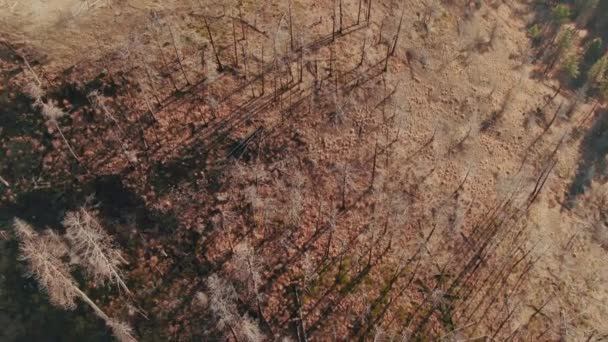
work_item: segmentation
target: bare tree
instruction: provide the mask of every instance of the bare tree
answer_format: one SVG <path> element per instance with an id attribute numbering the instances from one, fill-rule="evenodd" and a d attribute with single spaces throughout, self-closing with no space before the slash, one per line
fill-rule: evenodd
<path id="1" fill-rule="evenodd" d="M 218 320 L 217 328 L 223 331 L 227 330 L 235 341 L 240 342 L 242 341 L 255 342 L 263 341 L 265 338 L 263 334 L 260 330 L 256 322 L 247 315 L 240 315 L 236 304 L 238 297 L 234 288 L 231 284 L 214 273 L 207 279 L 207 284 L 209 291 L 209 306 Z"/>
<path id="2" fill-rule="evenodd" d="M 47 120 L 47 122 L 53 125 L 59 133 L 68 148 L 69 151 L 74 158 L 86 169 L 86 166 L 82 162 L 73 149 L 71 145 L 65 136 L 58 122 L 59 119 L 67 114 L 60 108 L 51 100 L 43 101 L 42 98 L 46 93 L 41 89 L 39 85 L 30 84 L 28 88 L 28 92 L 30 96 L 34 99 L 34 106 L 40 109 L 43 115 Z"/>
<path id="3" fill-rule="evenodd" d="M 106 323 L 110 328 L 112 330 L 113 334 L 119 341 L 124 342 L 134 342 L 138 341 L 133 337 L 133 329 L 127 324 L 123 322 L 111 319 L 107 319 Z"/>
<path id="4" fill-rule="evenodd" d="M 107 99 L 101 95 L 99 91 L 93 91 L 88 94 L 88 99 L 90 103 L 100 110 L 107 119 L 113 122 L 118 130 L 118 133 L 116 139 L 122 150 L 126 158 L 129 163 L 137 163 L 138 160 L 137 155 L 137 151 L 131 150 L 130 151 L 128 143 L 125 141 L 127 135 L 122 126 L 115 116 L 113 115 L 111 110 L 108 107 L 106 103 Z M 150 102 L 146 101 L 147 105 Z"/>
<path id="5" fill-rule="evenodd" d="M 241 318 L 240 327 L 240 331 L 245 341 L 253 342 L 257 342 L 265 340 L 265 337 L 258 326 L 258 324 L 252 319 L 246 315 Z"/>
<path id="6" fill-rule="evenodd" d="M 104 283 L 109 280 L 128 293 L 130 292 L 125 283 L 119 267 L 126 263 L 120 252 L 114 245 L 112 238 L 108 235 L 95 216 L 86 209 L 82 208 L 77 211 L 67 213 L 62 224 L 66 227 L 66 236 L 72 246 L 74 255 L 76 262 L 84 267 L 89 275 L 98 283 Z"/>
<path id="7" fill-rule="evenodd" d="M 35 278 L 43 290 L 48 294 L 50 302 L 54 305 L 64 309 L 71 310 L 76 308 L 75 298 L 80 298 L 92 308 L 97 316 L 103 319 L 113 332 L 114 336 L 121 342 L 135 342 L 131 328 L 125 323 L 111 318 L 106 314 L 83 292 L 79 288 L 71 274 L 68 265 L 61 259 L 68 253 L 68 249 L 60 237 L 51 230 L 47 230 L 40 236 L 30 225 L 21 219 L 14 218 L 14 227 L 16 235 L 20 241 L 20 260 L 28 262 L 28 271 L 27 275 Z"/>
<path id="8" fill-rule="evenodd" d="M 242 242 L 235 246 L 233 258 L 234 268 L 234 274 L 237 280 L 245 285 L 250 293 L 257 294 L 257 289 L 261 281 L 261 276 L 260 265 L 258 261 L 253 248 L 246 242 Z"/>
<path id="9" fill-rule="evenodd" d="M 63 309 L 72 310 L 76 308 L 75 298 L 79 295 L 76 290 L 77 286 L 70 273 L 69 267 L 61 259 L 67 252 L 67 248 L 55 233 L 49 230 L 45 232 L 42 237 L 37 234 L 29 224 L 15 217 L 13 226 L 16 234 L 20 241 L 20 257 L 19 259 L 28 263 L 28 269 L 27 276 L 35 278 L 43 291 L 47 293 L 52 304 Z"/>

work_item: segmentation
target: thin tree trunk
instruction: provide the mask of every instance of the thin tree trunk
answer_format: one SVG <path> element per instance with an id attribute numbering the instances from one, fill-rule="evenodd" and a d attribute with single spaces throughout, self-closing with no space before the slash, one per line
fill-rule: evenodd
<path id="1" fill-rule="evenodd" d="M 391 51 L 390 55 L 393 56 L 394 56 L 399 39 L 402 26 L 403 19 L 405 8 L 405 6 L 402 10 L 402 11 L 396 35 L 394 41 Z"/>
<path id="2" fill-rule="evenodd" d="M 233 42 L 234 56 L 235 60 L 234 65 L 235 68 L 238 68 L 238 51 L 237 47 L 236 30 L 235 20 L 233 18 L 232 23 Z"/>
<path id="3" fill-rule="evenodd" d="M 289 25 L 290 43 L 291 51 L 293 52 L 295 49 L 294 44 L 293 33 L 293 29 L 292 20 L 293 22 L 292 15 L 292 5 L 291 0 L 289 0 L 288 3 L 288 7 Z"/>
<path id="4" fill-rule="evenodd" d="M 84 169 L 88 172 L 88 168 L 84 165 L 80 159 L 75 153 L 67 139 L 64 135 L 59 125 L 55 120 L 54 123 L 54 124 L 64 141 L 69 150 L 72 155 Z"/>
<path id="5" fill-rule="evenodd" d="M 303 77 L 304 58 L 304 46 L 303 41 L 300 47 L 299 62 L 299 83 L 302 83 Z"/>
<path id="6" fill-rule="evenodd" d="M 244 40 L 248 39 L 246 37 L 246 26 L 244 25 L 245 21 L 243 19 L 242 13 L 242 9 L 239 3 L 238 9 L 239 13 L 239 17 L 241 26 L 242 35 L 242 39 Z"/>
<path id="7" fill-rule="evenodd" d="M 372 189 L 373 188 L 376 174 L 377 156 L 378 148 L 378 142 L 376 137 L 376 139 L 373 161 L 372 171 L 372 175 L 370 185 L 370 189 Z"/>
<path id="8" fill-rule="evenodd" d="M 261 93 L 262 97 L 265 93 L 265 79 L 264 60 L 264 48 L 262 43 L 261 52 L 261 60 L 259 65 L 258 66 L 259 69 L 261 73 L 261 84 L 262 88 Z"/>
<path id="9" fill-rule="evenodd" d="M 161 102 L 159 96 L 158 97 L 158 92 L 155 86 L 147 64 L 143 58 L 143 55 L 142 58 L 142 65 L 143 63 L 145 73 L 153 93 L 153 95 L 156 100 L 158 105 L 160 106 Z"/>
<path id="10" fill-rule="evenodd" d="M 308 342 L 305 325 L 303 317 L 302 308 L 299 296 L 297 287 L 294 287 L 295 297 L 296 297 L 296 301 L 298 308 L 298 314 L 300 325 L 300 329 L 302 334 L 301 338 L 302 336 L 301 342 Z"/>
<path id="11" fill-rule="evenodd" d="M 208 22 L 205 16 L 203 14 L 203 18 L 204 22 L 212 48 L 213 51 L 216 59 L 216 63 L 218 64 L 217 70 L 221 73 L 224 69 L 223 65 L 221 63 L 213 38 Z"/>
<path id="12" fill-rule="evenodd" d="M 192 84 L 191 83 L 188 78 L 186 72 L 184 68 L 178 51 L 177 46 L 173 32 L 170 25 L 168 25 L 168 27 L 172 41 L 172 42 L 176 56 L 181 71 L 187 84 L 188 85 Z"/>
<path id="13" fill-rule="evenodd" d="M 346 182 L 347 174 L 346 165 L 344 168 L 342 180 L 342 194 L 341 196 L 342 200 L 341 207 L 344 211 L 346 208 Z"/>
<path id="14" fill-rule="evenodd" d="M 334 52 L 333 45 L 334 44 L 330 45 L 330 50 L 329 69 L 329 73 L 328 77 L 331 77 L 333 74 L 333 68 Z"/>
<path id="15" fill-rule="evenodd" d="M 366 42 L 366 37 L 364 37 L 363 43 L 361 51 L 361 56 L 358 65 L 358 67 L 361 67 L 363 65 L 364 61 L 365 54 Z"/>
<path id="16" fill-rule="evenodd" d="M 385 72 L 385 74 L 388 70 L 388 64 L 389 58 L 391 54 L 391 49 L 389 45 L 387 45 L 387 52 L 384 63 L 383 72 Z"/>
<path id="17" fill-rule="evenodd" d="M 343 28 L 343 15 L 342 0 L 339 0 L 339 31 L 338 31 L 341 35 Z"/>
<path id="18" fill-rule="evenodd" d="M 333 5 L 332 8 L 332 43 L 335 39 L 336 27 L 336 13 L 335 6 L 336 8 L 335 0 L 333 0 L 332 5 Z"/>
<path id="19" fill-rule="evenodd" d="M 1 175 L 0 178 L 0 182 L 2 182 L 6 187 L 10 187 L 10 185 Z"/>
<path id="20" fill-rule="evenodd" d="M 109 316 L 98 307 L 87 295 L 76 286 L 74 284 L 73 288 L 80 298 L 93 309 L 97 316 L 101 318 L 105 321 L 108 322 L 111 320 Z"/>
<path id="21" fill-rule="evenodd" d="M 152 28 L 154 39 L 158 49 L 159 49 L 161 60 L 163 64 L 163 68 L 167 68 L 168 67 L 168 63 L 161 46 L 159 38 L 157 33 L 155 29 L 153 28 Z M 175 90 L 177 92 L 179 91 L 172 76 L 170 71 L 168 71 L 168 75 L 169 79 Z"/>
<path id="22" fill-rule="evenodd" d="M 37 75 L 32 68 L 30 64 L 24 56 L 20 55 L 26 66 L 36 81 L 38 86 L 41 86 L 42 84 L 42 83 Z"/>

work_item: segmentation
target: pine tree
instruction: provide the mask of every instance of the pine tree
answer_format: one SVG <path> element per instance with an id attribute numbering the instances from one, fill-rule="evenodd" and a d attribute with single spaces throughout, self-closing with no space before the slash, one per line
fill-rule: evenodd
<path id="1" fill-rule="evenodd" d="M 574 53 L 570 53 L 566 58 L 565 56 L 562 66 L 563 71 L 567 74 L 570 79 L 571 80 L 575 80 L 580 74 L 580 57 L 578 54 Z"/>

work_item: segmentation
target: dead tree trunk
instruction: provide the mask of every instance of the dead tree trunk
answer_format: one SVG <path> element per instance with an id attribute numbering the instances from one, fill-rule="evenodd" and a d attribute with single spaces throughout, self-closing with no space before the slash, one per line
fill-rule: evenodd
<path id="1" fill-rule="evenodd" d="M 391 48 L 388 44 L 387 46 L 387 51 L 384 63 L 383 71 L 385 74 L 388 70 L 388 62 L 391 55 Z"/>
<path id="2" fill-rule="evenodd" d="M 336 25 L 336 13 L 335 6 L 336 8 L 335 0 L 333 0 L 332 5 L 332 42 L 335 41 Z"/>
<path id="3" fill-rule="evenodd" d="M 398 26 L 396 35 L 394 39 L 393 46 L 392 46 L 390 55 L 393 56 L 394 56 L 399 39 L 402 26 L 403 18 L 404 16 L 405 6 L 402 10 L 400 20 Z"/>
<path id="4" fill-rule="evenodd" d="M 160 54 L 161 60 L 163 64 L 163 66 L 162 67 L 166 69 L 168 67 L 168 63 L 161 46 L 159 38 L 155 28 L 152 28 L 154 39 Z M 167 71 L 167 72 L 170 82 L 174 88 L 177 93 L 179 90 L 177 87 L 170 70 Z"/>
<path id="5" fill-rule="evenodd" d="M 237 68 L 238 68 L 238 51 L 237 47 L 236 30 L 235 20 L 233 18 L 232 23 L 233 42 L 234 54 L 234 67 Z"/>
<path id="6" fill-rule="evenodd" d="M 261 51 L 261 59 L 258 65 L 258 69 L 261 74 L 260 73 L 261 83 L 261 87 L 262 87 L 261 91 L 261 95 L 262 97 L 265 93 L 265 79 L 264 60 L 264 48 L 262 44 Z"/>
<path id="7" fill-rule="evenodd" d="M 295 49 L 294 45 L 293 32 L 293 26 L 292 21 L 293 23 L 292 12 L 292 4 L 291 0 L 289 0 L 288 3 L 288 7 L 289 25 L 290 45 L 290 46 L 292 53 Z"/>
<path id="8" fill-rule="evenodd" d="M 339 0 L 339 28 L 338 32 L 341 34 L 343 30 L 343 15 L 342 0 Z"/>
<path id="9" fill-rule="evenodd" d="M 362 46 L 360 60 L 359 59 L 358 67 L 361 67 L 363 65 L 364 61 L 365 54 L 366 42 L 366 37 L 364 37 L 363 44 Z"/>
<path id="10" fill-rule="evenodd" d="M 376 173 L 377 159 L 378 145 L 378 141 L 376 137 L 373 160 L 372 170 L 372 174 L 370 184 L 370 189 L 373 189 Z"/>
<path id="11" fill-rule="evenodd" d="M 188 78 L 179 54 L 175 38 L 172 30 L 170 25 L 168 25 L 169 32 L 172 40 L 172 42 L 178 63 L 181 71 L 187 84 L 188 85 L 192 84 L 191 83 Z"/>
<path id="12" fill-rule="evenodd" d="M 341 209 L 344 210 L 346 209 L 346 201 L 347 175 L 347 169 L 346 164 L 344 167 L 342 180 L 341 199 Z"/>
<path id="13" fill-rule="evenodd" d="M 53 121 L 54 124 L 57 130 L 64 141 L 70 153 L 85 170 L 86 172 L 90 172 L 86 166 L 76 154 L 73 149 L 71 145 L 63 133 L 63 132 L 57 121 Z"/>
<path id="14" fill-rule="evenodd" d="M 143 70 L 145 71 L 146 77 L 148 80 L 148 82 L 152 91 L 152 94 L 155 99 L 156 100 L 158 105 L 160 106 L 161 102 L 159 96 L 158 97 L 158 92 L 155 86 L 154 87 L 154 82 L 148 66 L 142 55 L 141 59 L 142 59 Z"/>
<path id="15" fill-rule="evenodd" d="M 203 14 L 203 18 L 204 22 L 210 41 L 216 60 L 216 62 L 218 66 L 217 68 L 218 72 L 223 72 L 224 68 L 220 60 L 213 38 L 208 22 L 205 16 Z"/>

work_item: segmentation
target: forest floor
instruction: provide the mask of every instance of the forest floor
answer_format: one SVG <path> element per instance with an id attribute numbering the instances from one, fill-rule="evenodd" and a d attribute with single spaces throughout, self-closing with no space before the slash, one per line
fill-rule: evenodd
<path id="1" fill-rule="evenodd" d="M 430 288 L 442 265 L 450 265 L 476 224 L 506 197 L 522 199 L 538 185 L 538 175 L 550 170 L 541 193 L 518 224 L 525 224 L 528 274 L 499 281 L 515 288 L 495 295 L 504 312 L 517 307 L 504 330 L 522 333 L 517 340 L 599 340 L 608 334 L 607 235 L 597 223 L 604 186 L 592 180 L 605 164 L 605 108 L 581 102 L 573 91 L 560 90 L 558 80 L 543 77 L 539 66 L 531 64 L 533 50 L 525 31 L 535 15 L 525 2 L 452 4 L 434 1 L 374 1 L 371 24 L 357 23 L 357 1 L 344 1 L 343 31 L 332 38 L 331 1 L 293 1 L 292 15 L 296 39 L 291 43 L 287 1 L 243 1 L 240 15 L 231 4 L 192 4 L 179 1 L 88 1 L 64 0 L 18 2 L 6 1 L 0 8 L 0 66 L 2 71 L 0 125 L 0 174 L 11 186 L 0 188 L 2 220 L 16 215 L 59 230 L 62 215 L 94 193 L 98 209 L 130 261 L 127 274 L 134 297 L 129 299 L 147 313 L 148 321 L 126 307 L 117 292 L 99 297 L 108 311 L 130 316 L 143 340 L 153 340 L 156 332 L 179 341 L 195 336 L 214 339 L 213 332 L 199 331 L 210 313 L 192 299 L 206 290 L 205 279 L 211 272 L 230 277 L 230 252 L 238 243 L 254 244 L 263 272 L 264 309 L 245 309 L 261 322 L 266 334 L 287 335 L 293 321 L 291 286 L 307 276 L 307 264 L 322 265 L 301 300 L 310 339 L 351 340 L 369 323 L 396 335 L 427 322 L 411 313 L 424 305 L 424 288 Z M 396 304 L 376 323 L 368 309 L 394 271 L 422 238 L 433 234 L 434 226 L 439 231 L 426 247 L 429 261 L 421 258 L 422 271 L 411 277 L 420 288 L 392 298 Z M 19 90 L 32 79 L 14 49 L 27 56 L 48 91 L 71 114 L 61 123 L 83 165 L 74 161 L 53 128 L 32 110 L 27 96 Z M 451 329 L 425 332 L 434 339 L 456 329 L 469 338 L 497 333 L 501 308 L 463 321 L 467 307 Z M 215 72 L 214 53 L 201 20 L 202 6 L 209 17 L 225 72 Z M 99 90 L 121 125 L 110 120 L 86 98 L 89 90 Z M 365 270 L 367 243 L 389 244 L 373 252 L 376 268 Z M 392 228 L 370 233 L 378 212 L 385 212 Z M 399 26 L 403 25 L 396 50 L 383 71 L 385 57 Z M 233 35 L 248 36 L 238 42 L 240 61 L 234 59 Z M 160 72 L 148 81 L 142 59 Z M 511 251 L 499 251 L 492 260 L 499 266 Z M 319 233 L 325 221 L 338 227 L 328 233 Z M 175 37 L 180 51 L 176 60 L 171 35 Z M 290 53 L 290 43 L 307 48 Z M 318 90 L 313 86 L 316 73 L 322 80 Z M 529 318 L 538 316 L 541 322 L 534 327 Z M 273 63 L 273 50 L 284 57 Z M 464 321 L 479 322 L 472 331 Z M 152 12 L 163 20 L 158 29 Z"/>

